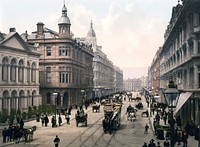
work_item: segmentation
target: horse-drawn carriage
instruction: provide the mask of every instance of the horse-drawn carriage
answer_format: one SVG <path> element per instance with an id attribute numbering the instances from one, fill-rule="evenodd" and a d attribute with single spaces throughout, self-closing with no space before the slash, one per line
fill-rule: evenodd
<path id="1" fill-rule="evenodd" d="M 36 131 L 36 126 L 31 127 L 21 128 L 17 125 L 10 125 L 9 127 L 10 131 L 11 135 L 10 133 L 11 137 L 10 135 L 10 140 L 16 142 L 14 143 L 18 143 L 22 141 L 27 142 L 32 141 L 33 139 L 34 132 Z"/>
<path id="2" fill-rule="evenodd" d="M 138 109 L 143 109 L 143 105 L 142 102 L 138 102 L 140 103 L 135 104 L 135 107 Z"/>
<path id="3" fill-rule="evenodd" d="M 129 108 L 128 106 L 126 112 L 127 116 L 127 120 L 134 121 L 132 120 L 136 119 L 136 115 L 137 109 L 136 109 L 130 105 L 129 104 Z"/>
<path id="4" fill-rule="evenodd" d="M 104 107 L 104 113 L 103 128 L 103 129 L 106 134 L 107 132 L 112 133 L 113 130 L 117 130 L 120 126 L 121 120 L 121 104 L 115 103 L 109 103 L 111 104 L 106 104 Z"/>
<path id="5" fill-rule="evenodd" d="M 85 127 L 87 127 L 87 113 L 84 113 L 83 109 L 81 112 L 77 112 L 77 114 L 75 114 L 76 124 L 77 128 L 78 126 L 79 122 L 80 123 L 84 124 Z"/>
<path id="6" fill-rule="evenodd" d="M 99 112 L 100 110 L 100 104 L 96 103 L 92 104 L 92 111 L 95 112 Z"/>

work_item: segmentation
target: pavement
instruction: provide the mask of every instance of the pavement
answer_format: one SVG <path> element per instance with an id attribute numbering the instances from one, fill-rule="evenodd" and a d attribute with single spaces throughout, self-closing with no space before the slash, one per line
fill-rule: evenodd
<path id="1" fill-rule="evenodd" d="M 188 146 L 186 147 L 198 147 L 198 140 L 197 142 L 194 138 L 194 136 L 189 136 L 188 139 Z M 154 119 L 157 113 L 155 111 L 154 116 L 152 113 L 149 118 L 151 126 L 153 132 L 155 132 L 153 125 Z M 161 146 L 163 144 L 164 140 L 160 140 L 156 138 L 158 137 L 154 134 L 155 139 L 161 143 Z M 162 126 L 166 126 L 164 123 L 163 119 L 160 120 L 160 125 Z M 175 147 L 182 147 L 183 146 L 182 141 L 180 145 L 179 146 L 176 142 Z M 148 108 L 149 113 L 150 115 L 150 108 Z M 165 131 L 164 133 L 166 133 Z"/>

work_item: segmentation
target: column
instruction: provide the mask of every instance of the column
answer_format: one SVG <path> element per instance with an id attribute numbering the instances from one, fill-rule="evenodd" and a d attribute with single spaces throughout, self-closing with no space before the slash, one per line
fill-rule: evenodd
<path id="1" fill-rule="evenodd" d="M 18 70 L 19 66 L 16 66 L 16 82 L 17 84 L 19 80 L 18 79 Z"/>
<path id="2" fill-rule="evenodd" d="M 8 65 L 8 84 L 10 81 L 10 65 Z"/>

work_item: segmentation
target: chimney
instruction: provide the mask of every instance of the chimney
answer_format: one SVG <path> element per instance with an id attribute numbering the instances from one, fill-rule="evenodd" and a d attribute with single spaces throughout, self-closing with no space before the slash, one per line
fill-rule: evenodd
<path id="1" fill-rule="evenodd" d="M 43 29 L 44 24 L 42 22 L 38 22 L 40 23 L 37 23 L 37 35 L 43 35 L 44 31 L 44 27 Z"/>
<path id="2" fill-rule="evenodd" d="M 9 30 L 10 34 L 12 32 L 16 32 L 16 29 L 14 28 L 10 28 Z"/>

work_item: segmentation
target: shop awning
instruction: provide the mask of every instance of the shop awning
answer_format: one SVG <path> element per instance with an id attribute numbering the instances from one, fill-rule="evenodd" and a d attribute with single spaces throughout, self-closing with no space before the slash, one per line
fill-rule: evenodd
<path id="1" fill-rule="evenodd" d="M 192 94 L 192 92 L 184 92 L 186 93 L 181 93 L 177 104 L 176 110 L 174 111 L 174 115 L 176 115 L 176 114 L 186 102 L 190 97 Z"/>

